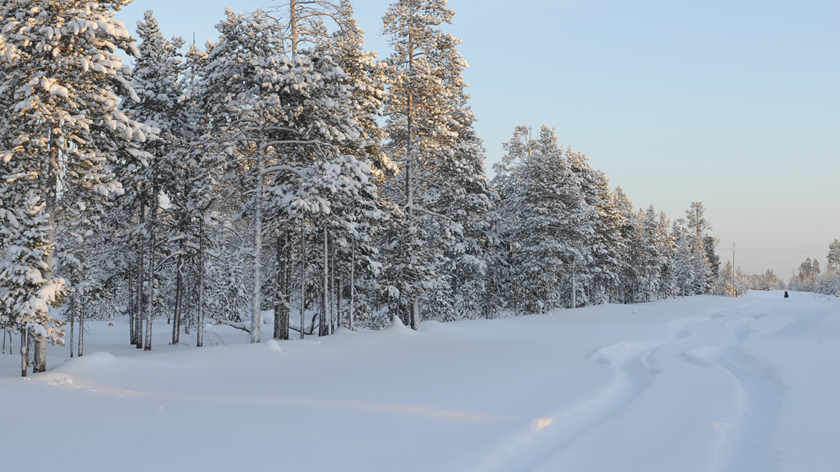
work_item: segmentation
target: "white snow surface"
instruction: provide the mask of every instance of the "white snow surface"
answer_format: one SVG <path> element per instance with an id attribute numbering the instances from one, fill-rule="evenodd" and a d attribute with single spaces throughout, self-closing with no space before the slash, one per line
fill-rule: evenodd
<path id="1" fill-rule="evenodd" d="M 750 292 L 746 298 L 693 297 L 635 305 L 605 305 L 535 316 L 448 323 L 425 322 L 418 333 L 398 324 L 382 331 L 340 332 L 332 337 L 248 345 L 246 334 L 229 327 L 208 327 L 208 347 L 166 346 L 170 334 L 163 319 L 153 327 L 158 343 L 150 354 L 129 346 L 126 320 L 86 323 L 85 357 L 68 359 L 69 347 L 51 346 L 48 355 L 49 372 L 19 378 L 19 354 L 0 356 L 0 447 L 3 470 L 33 470 L 37 463 L 67 471 L 232 470 L 366 471 L 665 471 L 839 471 L 840 461 L 835 442 L 840 435 L 840 299 L 798 292 L 783 300 L 781 292 Z"/>

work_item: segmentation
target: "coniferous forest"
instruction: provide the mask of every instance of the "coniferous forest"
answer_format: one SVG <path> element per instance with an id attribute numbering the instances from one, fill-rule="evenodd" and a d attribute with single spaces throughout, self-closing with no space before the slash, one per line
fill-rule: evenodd
<path id="1" fill-rule="evenodd" d="M 0 6 L 0 329 L 21 345 L 22 373 L 46 370 L 46 343 L 68 343 L 72 355 L 82 355 L 85 319 L 127 317 L 126 342 L 149 351 L 157 344 L 204 343 L 204 324 L 227 324 L 247 332 L 252 342 L 331 335 L 336 329 L 379 329 L 397 320 L 416 329 L 423 320 L 445 321 L 529 314 L 607 303 L 633 303 L 712 292 L 716 283 L 728 292 L 709 223 L 702 203 L 693 202 L 683 218 L 673 220 L 652 206 L 640 209 L 581 153 L 562 144 L 552 127 L 517 126 L 504 144 L 505 153 L 488 178 L 482 140 L 476 133 L 457 38 L 441 30 L 455 16 L 444 0 L 395 0 L 384 14 L 381 27 L 392 48 L 382 57 L 366 49 L 349 0 L 291 1 L 273 11 L 227 12 L 217 25 L 219 37 L 202 48 L 165 35 L 150 11 L 133 33 L 112 16 L 131 0 L 6 0 Z M 166 318 L 169 332 L 152 332 L 152 320 Z"/>

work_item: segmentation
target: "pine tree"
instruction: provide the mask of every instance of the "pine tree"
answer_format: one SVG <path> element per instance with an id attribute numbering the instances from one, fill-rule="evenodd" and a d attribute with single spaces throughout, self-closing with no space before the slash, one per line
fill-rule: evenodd
<path id="1" fill-rule="evenodd" d="M 236 219 L 243 217 L 250 219 L 251 244 L 248 250 L 253 256 L 251 277 L 252 313 L 249 330 L 253 343 L 260 339 L 259 313 L 263 304 L 263 274 L 269 261 L 262 258 L 265 234 L 296 235 L 301 228 L 313 228 L 304 235 L 329 251 L 330 239 L 336 239 L 335 228 L 344 228 L 344 211 L 335 211 L 347 197 L 341 190 L 364 188 L 363 194 L 375 199 L 376 189 L 368 186 L 370 170 L 361 157 L 351 153 L 353 143 L 364 134 L 356 119 L 350 91 L 344 84 L 347 76 L 331 59 L 317 50 L 302 51 L 291 59 L 284 52 L 282 27 L 264 12 L 241 14 L 227 11 L 227 20 L 218 26 L 221 34 L 218 44 L 210 44 L 197 93 L 211 121 L 216 153 L 225 156 L 230 186 L 250 198 L 243 201 Z M 327 328 L 327 299 L 329 287 L 319 283 L 321 296 L 322 330 Z M 287 305 L 289 294 L 279 287 L 275 294 L 275 308 L 281 299 Z M 323 281 L 328 279 L 329 265 L 319 263 L 330 257 L 318 259 Z M 307 267 L 300 267 L 300 277 L 309 278 Z M 321 239 L 326 230 L 327 241 Z M 281 256 L 278 266 L 285 264 Z"/>
<path id="2" fill-rule="evenodd" d="M 388 59 L 388 92 L 385 103 L 387 143 L 385 148 L 392 160 L 400 165 L 400 178 L 386 183 L 386 194 L 399 203 L 405 215 L 404 223 L 385 238 L 395 245 L 386 244 L 390 249 L 389 276 L 407 306 L 408 320 L 414 330 L 419 328 L 421 300 L 425 299 L 430 309 L 446 320 L 455 317 L 455 295 L 452 290 L 457 283 L 448 269 L 461 249 L 454 248 L 455 241 L 464 231 L 463 222 L 442 213 L 456 208 L 449 191 L 486 208 L 489 188 L 483 182 L 483 149 L 472 131 L 473 115 L 469 108 L 462 72 L 467 65 L 456 49 L 460 41 L 437 28 L 443 23 L 451 23 L 454 12 L 446 7 L 446 0 L 400 0 L 390 5 L 383 19 L 383 32 L 389 39 L 393 52 Z"/>
<path id="3" fill-rule="evenodd" d="M 5 41 L 0 52 L 0 101 L 4 110 L 0 122 L 0 158 L 6 165 L 6 185 L 15 186 L 21 180 L 32 180 L 18 189 L 28 195 L 32 191 L 44 205 L 48 223 L 47 236 L 50 245 L 67 237 L 87 238 L 98 225 L 98 219 L 109 195 L 122 193 L 121 184 L 113 178 L 112 166 L 117 159 L 133 160 L 137 156 L 134 143 L 143 141 L 152 130 L 136 122 L 115 109 L 121 95 L 137 99 L 127 80 L 126 71 L 115 51 L 118 47 L 132 55 L 137 53 L 133 39 L 121 23 L 113 18 L 114 12 L 129 1 L 42 0 L 38 1 L 12 0 L 3 3 L 0 12 Z M 38 333 L 38 352 L 43 353 L 45 348 Z M 49 254 L 46 261 L 48 266 L 54 265 Z"/>

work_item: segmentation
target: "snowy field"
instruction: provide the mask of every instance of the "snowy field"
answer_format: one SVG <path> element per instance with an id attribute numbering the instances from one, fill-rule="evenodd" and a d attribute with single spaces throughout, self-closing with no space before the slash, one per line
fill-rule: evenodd
<path id="1" fill-rule="evenodd" d="M 342 332 L 330 338 L 248 345 L 245 334 L 226 327 L 208 327 L 210 347 L 168 346 L 165 321 L 154 326 L 158 344 L 151 354 L 129 347 L 126 321 L 88 323 L 85 357 L 67 360 L 68 347 L 50 347 L 47 373 L 19 378 L 19 354 L 0 357 L 0 470 L 127 471 L 226 471 L 251 470 L 334 471 L 809 471 L 840 471 L 836 446 L 840 428 L 840 299 L 796 292 L 786 301 L 780 292 L 752 292 L 745 298 L 692 297 L 631 306 L 611 305 L 499 320 L 422 324 L 419 333 L 398 325 L 379 332 Z"/>

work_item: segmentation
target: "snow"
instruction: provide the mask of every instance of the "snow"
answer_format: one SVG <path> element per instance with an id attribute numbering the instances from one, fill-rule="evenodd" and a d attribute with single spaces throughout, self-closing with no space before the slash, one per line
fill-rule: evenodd
<path id="1" fill-rule="evenodd" d="M 68 347 L 50 346 L 47 372 L 19 378 L 19 354 L 0 356 L 0 417 L 8 427 L 0 433 L 4 454 L 3 470 L 27 470 L 35 457 L 68 470 L 242 470 L 272 468 L 315 471 L 713 471 L 840 471 L 840 457 L 833 451 L 840 428 L 840 381 L 836 374 L 840 360 L 840 298 L 795 292 L 786 300 L 780 292 L 750 292 L 746 298 L 694 297 L 633 305 L 604 305 L 535 316 L 447 323 L 423 322 L 419 333 L 397 323 L 382 331 L 339 331 L 335 336 L 249 345 L 246 333 L 227 326 L 207 326 L 206 347 L 156 345 L 151 353 L 129 347 L 126 320 L 86 322 L 85 357 L 67 360 Z M 166 320 L 157 320 L 154 330 L 159 340 L 168 338 Z"/>

